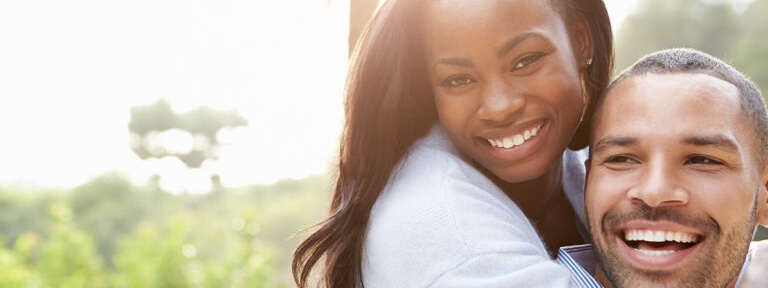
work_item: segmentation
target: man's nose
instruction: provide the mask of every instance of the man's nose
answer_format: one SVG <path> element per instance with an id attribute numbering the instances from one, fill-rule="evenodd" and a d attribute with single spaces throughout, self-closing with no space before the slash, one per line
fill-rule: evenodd
<path id="1" fill-rule="evenodd" d="M 640 201 L 651 207 L 673 206 L 686 205 L 688 201 L 689 194 L 685 187 L 681 186 L 679 172 L 674 169 L 669 163 L 663 163 L 661 161 L 651 162 L 646 164 L 637 184 L 629 192 L 627 196 L 633 201 Z"/>
<path id="2" fill-rule="evenodd" d="M 489 82 L 483 90 L 481 97 L 478 113 L 479 118 L 485 120 L 493 122 L 507 122 L 512 116 L 521 111 L 526 104 L 526 98 L 521 91 L 502 79 L 497 79 Z"/>

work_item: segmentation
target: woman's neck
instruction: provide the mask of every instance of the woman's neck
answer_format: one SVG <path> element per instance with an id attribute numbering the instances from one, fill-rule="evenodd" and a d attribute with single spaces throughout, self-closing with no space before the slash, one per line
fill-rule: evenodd
<path id="1" fill-rule="evenodd" d="M 516 203 L 531 221 L 537 221 L 544 217 L 548 209 L 549 204 L 556 198 L 558 194 L 564 194 L 562 187 L 561 164 L 559 162 L 554 165 L 543 175 L 537 178 L 527 181 L 518 183 L 509 183 L 493 175 L 489 177 L 504 191 L 506 195 Z"/>
<path id="2" fill-rule="evenodd" d="M 539 233 L 551 256 L 555 256 L 558 247 L 585 243 L 577 229 L 577 218 L 572 206 L 565 195 L 562 183 L 562 164 L 558 162 L 540 177 L 522 183 L 508 183 L 493 175 L 488 176 L 511 198 L 530 220 Z"/>

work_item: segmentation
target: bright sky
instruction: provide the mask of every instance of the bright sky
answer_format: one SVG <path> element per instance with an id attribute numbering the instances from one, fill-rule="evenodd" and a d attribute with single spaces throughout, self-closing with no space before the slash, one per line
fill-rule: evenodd
<path id="1" fill-rule="evenodd" d="M 0 129 L 0 185 L 74 187 L 108 171 L 120 171 L 140 184 L 154 173 L 163 173 L 165 187 L 172 190 L 196 192 L 207 190 L 207 173 L 218 170 L 225 185 L 269 184 L 283 178 L 299 178 L 324 172 L 333 161 L 342 119 L 342 93 L 346 65 L 348 0 L 145 0 L 123 1 L 84 0 L 0 1 Z M 164 97 L 179 111 L 190 110 L 204 104 L 220 109 L 238 109 L 250 122 L 249 127 L 229 134 L 232 143 L 222 151 L 219 163 L 188 172 L 177 160 L 140 161 L 130 149 L 127 126 L 130 107 L 151 103 Z M 634 7 L 636 0 L 605 0 L 615 24 Z"/>

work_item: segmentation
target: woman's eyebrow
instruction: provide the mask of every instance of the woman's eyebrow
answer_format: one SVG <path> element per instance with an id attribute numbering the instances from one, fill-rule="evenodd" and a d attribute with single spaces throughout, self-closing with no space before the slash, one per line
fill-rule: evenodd
<path id="1" fill-rule="evenodd" d="M 471 67 L 475 65 L 469 60 L 464 58 L 442 58 L 437 60 L 435 64 L 433 66 L 433 71 L 436 66 L 440 64 L 456 66 L 467 67 Z"/>
<path id="2" fill-rule="evenodd" d="M 514 37 L 505 42 L 503 46 L 497 51 L 497 56 L 502 57 L 521 43 L 527 39 L 532 38 L 539 38 L 546 39 L 543 35 L 537 32 L 528 32 L 521 34 Z M 474 63 L 468 59 L 462 58 L 441 58 L 436 61 L 432 68 L 434 70 L 436 66 L 440 64 L 456 66 L 465 67 L 473 67 Z"/>
<path id="3" fill-rule="evenodd" d="M 543 35 L 537 32 L 528 32 L 521 34 L 511 38 L 499 49 L 497 53 L 499 57 L 502 57 L 521 43 L 527 39 L 534 37 L 538 38 L 547 39 Z"/>

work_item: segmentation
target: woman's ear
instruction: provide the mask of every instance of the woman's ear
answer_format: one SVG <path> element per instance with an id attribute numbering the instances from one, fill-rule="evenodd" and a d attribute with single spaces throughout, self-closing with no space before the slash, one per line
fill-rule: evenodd
<path id="1" fill-rule="evenodd" d="M 592 35 L 587 20 L 580 17 L 579 21 L 576 21 L 575 26 L 572 30 L 571 41 L 575 55 L 581 71 L 585 71 L 591 64 L 593 56 L 593 46 Z"/>
<path id="2" fill-rule="evenodd" d="M 588 82 L 591 81 L 591 74 L 594 69 L 589 69 L 592 64 L 593 52 L 593 43 L 592 36 L 588 21 L 581 15 L 570 30 L 569 29 L 571 42 L 575 59 L 577 63 L 582 83 L 582 89 L 584 94 L 585 108 L 584 114 L 582 120 L 575 133 L 568 147 L 572 150 L 577 150 L 585 148 L 588 143 L 589 132 L 591 129 L 591 110 L 590 105 L 593 95 L 591 95 L 593 89 L 587 89 Z"/>

